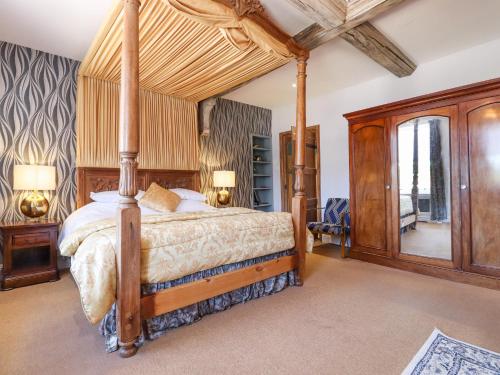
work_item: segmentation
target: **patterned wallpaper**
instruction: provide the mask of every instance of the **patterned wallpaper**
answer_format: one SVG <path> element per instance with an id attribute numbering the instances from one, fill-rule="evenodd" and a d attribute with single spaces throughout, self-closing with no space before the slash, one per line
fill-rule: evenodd
<path id="1" fill-rule="evenodd" d="M 68 216 L 75 207 L 75 120 L 76 78 L 80 62 L 0 41 L 0 220 L 16 220 L 24 218 L 19 208 L 22 192 L 13 191 L 13 165 L 18 164 L 39 164 L 56 166 L 57 190 L 52 192 L 46 192 L 50 205 L 49 216 L 61 220 Z"/>
<path id="2" fill-rule="evenodd" d="M 252 157 L 251 134 L 271 135 L 271 125 L 272 115 L 271 110 L 245 104 L 225 99 L 218 98 L 210 116 L 209 136 L 201 136 L 200 143 L 200 159 L 201 191 L 207 194 L 212 205 L 216 200 L 216 191 L 212 188 L 213 170 L 234 170 L 236 174 L 236 187 L 232 190 L 234 206 L 251 207 L 252 197 L 252 183 L 251 179 Z"/>
<path id="3" fill-rule="evenodd" d="M 19 206 L 23 193 L 12 190 L 13 180 L 13 168 L 15 164 L 33 163 L 55 165 L 57 169 L 57 191 L 45 192 L 51 204 L 49 216 L 62 220 L 75 209 L 76 186 L 75 181 L 75 122 L 76 80 L 80 62 L 0 41 L 0 220 L 14 220 L 23 219 Z M 219 98 L 210 116 L 210 134 L 200 138 L 201 190 L 208 194 L 211 202 L 215 202 L 216 194 L 212 187 L 213 170 L 236 170 L 236 187 L 233 192 L 233 204 L 244 207 L 251 207 L 251 134 L 271 135 L 271 110 Z"/>

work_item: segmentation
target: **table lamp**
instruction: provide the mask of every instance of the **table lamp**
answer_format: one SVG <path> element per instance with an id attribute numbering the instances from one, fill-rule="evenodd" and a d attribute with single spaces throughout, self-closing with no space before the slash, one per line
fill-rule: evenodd
<path id="1" fill-rule="evenodd" d="M 214 171 L 213 180 L 214 181 L 213 186 L 217 188 L 222 188 L 222 190 L 218 191 L 217 196 L 217 202 L 221 205 L 225 205 L 229 204 L 231 197 L 230 193 L 226 189 L 231 187 L 235 187 L 235 171 L 228 171 L 222 170 L 224 171 Z"/>
<path id="2" fill-rule="evenodd" d="M 38 191 L 44 190 L 56 190 L 56 184 L 55 167 L 53 166 L 25 165 L 14 165 L 14 190 L 31 190 L 32 192 L 25 197 L 21 203 L 20 207 L 23 214 L 30 218 L 37 218 L 47 214 L 49 207 L 49 203 L 43 194 Z"/>

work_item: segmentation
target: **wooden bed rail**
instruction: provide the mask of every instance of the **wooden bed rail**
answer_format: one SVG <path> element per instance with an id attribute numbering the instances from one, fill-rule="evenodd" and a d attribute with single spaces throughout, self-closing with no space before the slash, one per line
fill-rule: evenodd
<path id="1" fill-rule="evenodd" d="M 142 299 L 142 312 L 140 290 L 140 245 L 141 233 L 140 210 L 134 197 L 137 193 L 137 157 L 139 150 L 139 0 L 123 0 L 123 35 L 121 57 L 121 79 L 119 141 L 120 167 L 119 190 L 121 198 L 117 216 L 117 307 L 116 326 L 121 357 L 131 357 L 138 351 L 134 344 L 140 334 L 141 326 L 141 318 L 147 318 L 189 304 L 247 285 L 295 268 L 298 270 L 299 285 L 303 284 L 305 267 L 306 235 L 306 198 L 304 190 L 305 142 L 306 118 L 306 63 L 309 56 L 308 51 L 301 51 L 301 55 L 297 58 L 297 93 L 295 155 L 295 192 L 292 202 L 292 216 L 294 228 L 296 255 L 268 262 L 171 289 Z"/>
<path id="2" fill-rule="evenodd" d="M 190 305 L 258 282 L 294 269 L 297 267 L 298 259 L 297 255 L 290 255 L 268 261 L 200 280 L 170 288 L 141 298 L 141 315 L 142 319 L 147 319 L 179 309 Z"/>

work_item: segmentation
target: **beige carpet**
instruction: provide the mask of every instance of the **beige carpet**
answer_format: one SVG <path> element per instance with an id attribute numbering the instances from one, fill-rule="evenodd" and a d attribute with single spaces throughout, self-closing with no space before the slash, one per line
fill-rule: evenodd
<path id="1" fill-rule="evenodd" d="M 193 325 L 175 330 L 156 341 L 147 343 L 134 358 L 124 360 L 104 352 L 103 340 L 83 316 L 76 288 L 67 273 L 60 281 L 0 293 L 0 374 L 7 374 L 305 374 L 399 374 L 436 327 L 456 338 L 500 352 L 500 292 L 446 281 L 352 260 L 314 254 L 308 257 L 308 276 L 305 286 L 291 288 L 279 294 L 237 306 L 231 310 L 210 316 Z M 322 247 L 318 253 L 332 255 L 331 247 Z"/>

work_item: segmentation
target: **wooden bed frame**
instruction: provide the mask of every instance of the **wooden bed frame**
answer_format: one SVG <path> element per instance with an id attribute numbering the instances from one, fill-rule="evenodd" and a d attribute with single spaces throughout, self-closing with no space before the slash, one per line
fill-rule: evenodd
<path id="1" fill-rule="evenodd" d="M 138 170 L 137 157 L 139 149 L 139 0 L 123 0 L 123 36 L 122 45 L 119 141 L 120 169 L 78 168 L 78 206 L 86 204 L 89 192 L 116 189 L 117 185 L 121 196 L 117 217 L 117 308 L 116 325 L 119 344 L 119 352 L 122 357 L 130 357 L 138 351 L 134 344 L 140 334 L 142 321 L 177 309 L 239 288 L 291 270 L 296 270 L 300 286 L 303 282 L 305 267 L 306 233 L 306 199 L 304 191 L 305 139 L 306 117 L 306 63 L 309 56 L 308 51 L 297 46 L 291 37 L 283 33 L 267 19 L 257 20 L 268 33 L 285 42 L 290 50 L 297 56 L 297 96 L 295 154 L 295 193 L 292 199 L 292 214 L 295 242 L 295 255 L 287 256 L 201 280 L 164 290 L 152 295 L 141 297 L 140 286 L 140 245 L 141 231 L 140 210 L 134 198 L 139 188 L 145 189 L 153 180 L 166 187 L 181 186 L 196 189 L 199 185 L 199 173 L 191 171 L 170 171 Z"/>
<path id="2" fill-rule="evenodd" d="M 192 304 L 272 277 L 296 268 L 298 259 L 296 255 L 282 257 L 219 275 L 160 291 L 152 295 L 142 296 L 140 300 L 140 312 L 141 320 L 149 319 L 155 316 L 167 313 Z M 90 192 L 99 192 L 117 190 L 119 186 L 120 168 L 94 168 L 78 167 L 77 172 L 77 203 L 79 207 L 91 202 Z M 146 190 L 153 181 L 164 188 L 184 188 L 198 191 L 200 186 L 199 171 L 171 170 L 155 170 L 137 169 L 137 189 Z"/>

